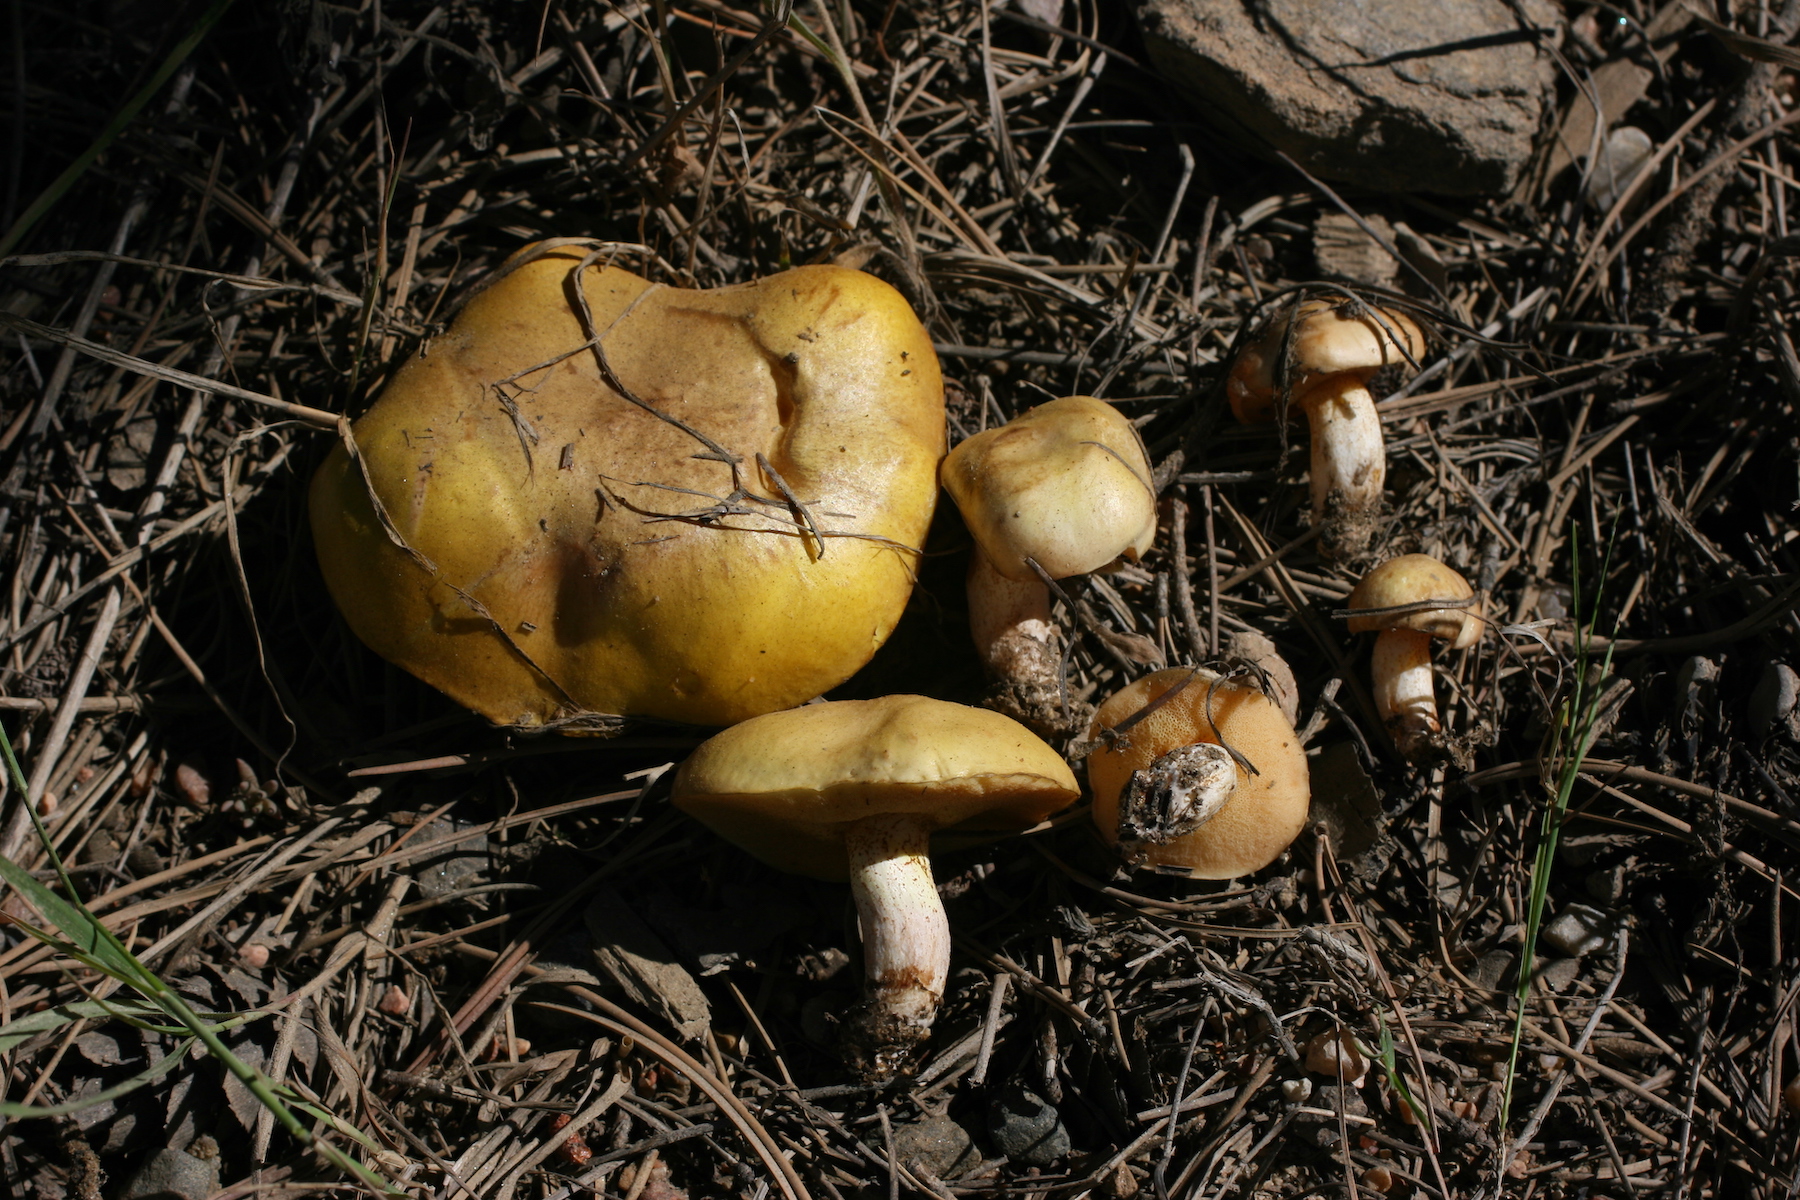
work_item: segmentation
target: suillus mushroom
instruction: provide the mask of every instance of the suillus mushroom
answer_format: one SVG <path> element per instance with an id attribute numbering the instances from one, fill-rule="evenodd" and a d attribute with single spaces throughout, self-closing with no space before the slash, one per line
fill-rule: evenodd
<path id="1" fill-rule="evenodd" d="M 1116 846 L 1129 865 L 1179 872 L 1200 879 L 1230 879 L 1257 871 L 1277 859 L 1305 825 L 1309 803 L 1308 765 L 1296 733 L 1277 705 L 1255 687 L 1201 668 L 1175 668 L 1147 675 L 1110 697 L 1097 711 L 1089 736 L 1106 742 L 1087 757 L 1093 819 L 1104 839 Z"/>
<path id="2" fill-rule="evenodd" d="M 1321 545 L 1327 552 L 1345 557 L 1360 552 L 1370 538 L 1385 482 L 1385 451 L 1379 417 L 1366 383 L 1382 367 L 1416 361 L 1425 348 L 1422 333 L 1411 319 L 1398 310 L 1314 298 L 1278 315 L 1237 356 L 1227 380 L 1226 394 L 1237 419 L 1248 424 L 1274 422 L 1282 389 L 1308 418 L 1311 435 L 1310 471 L 1313 521 L 1321 530 Z"/>
<path id="3" fill-rule="evenodd" d="M 1347 605 L 1350 632 L 1378 632 L 1371 658 L 1371 682 L 1377 710 L 1403 756 L 1415 762 L 1430 757 L 1442 743 L 1431 662 L 1432 640 L 1440 638 L 1459 650 L 1478 642 L 1484 622 L 1472 588 L 1460 573 L 1427 554 L 1408 554 L 1391 559 L 1370 570 L 1352 592 Z"/>
<path id="4" fill-rule="evenodd" d="M 971 629 L 979 654 L 999 685 L 998 706 L 1038 728 L 1061 730 L 1060 652 L 1044 578 L 1060 579 L 1096 571 L 1123 557 L 1135 560 L 1149 549 L 1156 532 L 1156 509 L 1147 454 L 1133 425 L 1111 405 L 1092 397 L 1074 396 L 1048 401 L 1000 427 L 968 437 L 947 455 L 939 473 L 977 544 L 967 582 Z"/>
<path id="5" fill-rule="evenodd" d="M 1029 827 L 1078 798 L 1075 776 L 1057 753 L 1018 722 L 995 712 L 919 696 L 899 695 L 872 700 L 826 702 L 760 716 L 726 730 L 703 743 L 676 772 L 672 802 L 726 838 L 775 868 L 826 880 L 849 880 L 861 927 L 869 995 L 864 1008 L 844 1028 L 844 1053 L 853 1068 L 872 1079 L 907 1073 L 931 1027 L 948 978 L 950 940 L 947 919 L 934 885 L 928 856 L 931 833 L 940 829 L 1014 830 Z"/>
<path id="6" fill-rule="evenodd" d="M 912 587 L 917 554 L 932 514 L 944 434 L 941 374 L 928 336 L 899 293 L 869 274 L 832 267 L 802 267 L 744 285 L 701 291 L 660 286 L 598 261 L 599 251 L 563 241 L 526 248 L 468 302 L 451 327 L 403 366 L 354 430 L 355 458 L 340 445 L 316 474 L 310 501 L 315 544 L 328 587 L 353 630 L 377 652 L 497 723 L 524 726 L 607 724 L 611 713 L 720 725 L 802 702 L 838 684 L 863 665 L 896 624 Z"/>

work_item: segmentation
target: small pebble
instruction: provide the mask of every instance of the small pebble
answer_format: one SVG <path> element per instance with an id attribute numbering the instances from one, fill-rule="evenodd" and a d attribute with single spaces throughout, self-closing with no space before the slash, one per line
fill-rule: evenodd
<path id="1" fill-rule="evenodd" d="M 1572 958 L 1601 949 L 1610 939 L 1613 924 L 1607 914 L 1591 906 L 1578 903 L 1571 903 L 1563 907 L 1555 917 L 1544 925 L 1540 934 L 1540 941 L 1545 945 Z"/>
<path id="2" fill-rule="evenodd" d="M 404 1016 L 410 1009 L 410 998 L 406 990 L 394 983 L 388 987 L 378 1005 L 380 1011 L 391 1016 Z"/>
<path id="3" fill-rule="evenodd" d="M 1359 1084 L 1367 1070 L 1369 1064 L 1357 1044 L 1354 1035 L 1347 1030 L 1330 1030 L 1316 1036 L 1308 1042 L 1305 1052 L 1305 1067 L 1309 1072 L 1340 1079 L 1352 1086 Z"/>
<path id="4" fill-rule="evenodd" d="M 1312 1090 L 1311 1080 L 1304 1078 L 1284 1080 L 1281 1086 L 1282 1097 L 1287 1103 L 1297 1104 L 1305 1102 L 1311 1095 Z"/>
<path id="5" fill-rule="evenodd" d="M 1634 180 L 1652 154 L 1653 144 L 1648 134 L 1634 126 L 1622 126 L 1613 130 L 1602 146 L 1587 180 L 1584 195 L 1590 206 L 1602 212 L 1609 210 Z"/>
<path id="6" fill-rule="evenodd" d="M 239 957 L 243 964 L 253 969 L 261 969 L 267 966 L 270 959 L 270 951 L 267 946 L 255 943 L 251 943 L 241 948 L 239 952 Z"/>
<path id="7" fill-rule="evenodd" d="M 119 1195 L 121 1200 L 203 1200 L 218 1190 L 220 1177 L 218 1159 L 203 1160 L 183 1150 L 166 1147 L 157 1151 L 139 1169 Z"/>
<path id="8" fill-rule="evenodd" d="M 1381 1166 L 1371 1166 L 1362 1173 L 1358 1181 L 1360 1186 L 1384 1194 L 1391 1190 L 1395 1181 L 1391 1171 Z"/>
<path id="9" fill-rule="evenodd" d="M 570 1133 L 564 1141 L 557 1147 L 556 1154 L 566 1165 L 575 1168 L 585 1167 L 592 1158 L 592 1150 L 578 1131 Z M 570 1114 L 564 1113 L 556 1116 L 551 1123 L 549 1130 L 553 1133 L 566 1129 L 573 1119 Z"/>
<path id="10" fill-rule="evenodd" d="M 1101 1193 L 1112 1200 L 1131 1200 L 1140 1192 L 1140 1186 L 1128 1163 L 1119 1162 L 1102 1178 Z"/>
<path id="11" fill-rule="evenodd" d="M 1069 1137 L 1056 1109 L 1041 1097 L 1022 1087 L 1013 1086 L 1005 1089 L 990 1103 L 988 1111 L 988 1131 L 995 1148 L 1015 1163 L 1028 1166 L 1047 1166 L 1069 1153 L 1071 1146 Z"/>
<path id="12" fill-rule="evenodd" d="M 1747 717 L 1751 732 L 1758 737 L 1768 736 L 1772 732 L 1787 732 L 1792 736 L 1796 723 L 1796 710 L 1800 705 L 1800 675 L 1784 663 L 1769 662 L 1765 664 L 1748 702 Z"/>
<path id="13" fill-rule="evenodd" d="M 948 1116 L 936 1115 L 893 1125 L 894 1153 L 902 1164 L 921 1163 L 934 1175 L 940 1178 L 952 1178 L 975 1165 L 980 1159 L 966 1130 Z"/>

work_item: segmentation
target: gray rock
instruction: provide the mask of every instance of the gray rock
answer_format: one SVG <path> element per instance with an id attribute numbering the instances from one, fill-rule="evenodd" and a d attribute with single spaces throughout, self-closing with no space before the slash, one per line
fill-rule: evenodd
<path id="1" fill-rule="evenodd" d="M 447 846 L 438 854 L 415 866 L 415 875 L 421 895 L 431 900 L 448 896 L 474 885 L 478 877 L 490 867 L 489 845 L 485 835 L 477 834 L 465 840 Z M 435 843 L 457 832 L 467 824 L 440 817 L 414 835 L 415 843 L 421 845 Z"/>
<path id="2" fill-rule="evenodd" d="M 1332 211 L 1321 214 L 1315 221 L 1313 233 L 1314 256 L 1320 278 L 1344 279 L 1356 283 L 1387 287 L 1394 283 L 1399 267 L 1397 261 L 1357 223 L 1348 214 Z M 1392 246 L 1395 240 L 1395 229 L 1380 215 L 1366 214 L 1363 220 Z M 1233 638 L 1248 636 L 1261 639 L 1261 634 L 1234 634 Z M 1290 715 L 1291 724 L 1297 719 Z"/>
<path id="3" fill-rule="evenodd" d="M 141 1167 L 121 1194 L 122 1200 L 203 1200 L 219 1189 L 219 1164 L 217 1158 L 203 1160 L 185 1151 L 166 1147 L 157 1152 Z"/>
<path id="4" fill-rule="evenodd" d="M 1004 1089 L 990 1102 L 988 1113 L 988 1134 L 995 1148 L 1015 1163 L 1028 1166 L 1047 1166 L 1068 1154 L 1071 1148 L 1070 1139 L 1056 1109 L 1041 1097 L 1023 1087 L 1013 1086 Z"/>
<path id="5" fill-rule="evenodd" d="M 1522 0 L 1519 8 L 1533 28 L 1523 28 L 1508 0 L 1446 0 L 1426 7 L 1407 0 L 1146 0 L 1137 11 L 1149 56 L 1161 70 L 1193 95 L 1226 134 L 1260 151 L 1283 150 L 1319 177 L 1384 190 L 1487 196 L 1509 192 L 1529 159 L 1555 83 L 1553 61 L 1539 43 L 1556 37 L 1557 13 L 1547 0 Z"/>
<path id="6" fill-rule="evenodd" d="M 1600 949 L 1610 940 L 1613 930 L 1613 923 L 1606 913 L 1589 905 L 1571 903 L 1564 906 L 1558 914 L 1544 925 L 1540 934 L 1541 944 L 1574 958 Z"/>
<path id="7" fill-rule="evenodd" d="M 710 1004 L 692 975 L 615 889 L 603 887 L 584 911 L 584 922 L 593 941 L 592 954 L 601 974 L 610 978 L 635 1004 L 663 1014 L 687 1042 L 702 1039 L 710 1025 Z"/>
<path id="8" fill-rule="evenodd" d="M 1800 675 L 1785 663 L 1770 662 L 1765 664 L 1750 698 L 1747 714 L 1751 732 L 1758 737 L 1768 736 L 1772 732 L 1782 732 L 1791 737 L 1800 736 L 1800 721 L 1796 721 L 1796 711 L 1800 706 Z"/>
<path id="9" fill-rule="evenodd" d="M 1486 953 L 1476 963 L 1473 972 L 1473 979 L 1480 986 L 1491 991 L 1497 991 L 1517 960 L 1516 955 L 1508 951 L 1495 949 Z"/>
<path id="10" fill-rule="evenodd" d="M 1368 1116 L 1367 1106 L 1356 1088 L 1334 1084 L 1321 1084 L 1315 1087 L 1310 1097 L 1303 1106 L 1306 1111 L 1297 1114 L 1295 1123 L 1315 1145 L 1328 1150 L 1335 1148 L 1340 1140 L 1337 1116 L 1341 1114 L 1352 1116 Z"/>
<path id="11" fill-rule="evenodd" d="M 1653 144 L 1648 134 L 1634 126 L 1622 126 L 1610 132 L 1595 160 L 1583 193 L 1584 200 L 1593 208 L 1601 212 L 1608 211 L 1636 178 L 1653 152 Z"/>
<path id="12" fill-rule="evenodd" d="M 922 1163 L 937 1178 L 952 1178 L 974 1167 L 981 1160 L 967 1131 L 947 1116 L 935 1115 L 896 1125 L 893 1130 L 895 1155 L 902 1164 Z"/>

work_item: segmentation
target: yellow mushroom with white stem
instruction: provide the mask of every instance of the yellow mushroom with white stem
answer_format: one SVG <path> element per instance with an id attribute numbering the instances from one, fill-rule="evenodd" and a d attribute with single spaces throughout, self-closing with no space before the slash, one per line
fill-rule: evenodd
<path id="1" fill-rule="evenodd" d="M 1062 731 L 1059 637 L 1051 620 L 1050 594 L 1044 579 L 1061 579 L 1102 569 L 1122 558 L 1135 560 L 1148 551 L 1156 533 L 1156 508 L 1147 453 L 1133 425 L 1111 405 L 1093 397 L 1073 396 L 1041 404 L 1003 426 L 974 435 L 956 446 L 943 462 L 939 476 L 961 512 L 977 546 L 966 581 L 971 629 L 978 652 L 999 686 L 998 706 L 1037 728 Z"/>
<path id="2" fill-rule="evenodd" d="M 1479 600 L 1463 575 L 1430 555 L 1408 554 L 1386 561 L 1370 571 L 1350 594 L 1347 606 L 1350 632 L 1378 632 L 1371 658 L 1371 681 L 1376 707 L 1402 755 L 1412 761 L 1426 761 L 1443 743 L 1432 668 L 1432 641 L 1441 639 L 1455 649 L 1467 649 L 1480 639 L 1483 622 Z"/>
<path id="3" fill-rule="evenodd" d="M 1386 459 L 1380 419 L 1367 384 L 1376 371 L 1395 364 L 1415 364 L 1425 347 L 1418 325 L 1399 310 L 1338 300 L 1310 299 L 1280 313 L 1239 352 L 1227 380 L 1227 398 L 1240 422 L 1265 423 L 1276 420 L 1278 395 L 1284 389 L 1309 422 L 1311 437 L 1310 473 L 1313 522 L 1321 530 L 1321 549 L 1344 558 L 1361 552 L 1371 538 L 1385 483 Z"/>
<path id="4" fill-rule="evenodd" d="M 823 702 L 753 718 L 710 738 L 677 770 L 672 802 L 738 846 L 780 870 L 850 883 L 862 933 L 868 997 L 863 1009 L 843 1025 L 843 1051 L 852 1070 L 876 1080 L 910 1073 L 930 1032 L 949 977 L 951 934 L 929 863 L 930 836 L 937 830 L 1012 831 L 1027 828 L 1078 799 L 1075 776 L 1057 752 L 1017 722 L 998 713 L 920 696 L 898 695 L 873 700 Z"/>

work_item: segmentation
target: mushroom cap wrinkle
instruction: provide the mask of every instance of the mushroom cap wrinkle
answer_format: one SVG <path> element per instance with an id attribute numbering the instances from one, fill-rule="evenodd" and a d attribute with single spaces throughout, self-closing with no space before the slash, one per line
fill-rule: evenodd
<path id="1" fill-rule="evenodd" d="M 1138 558 L 1150 548 L 1156 532 L 1156 508 L 1148 457 L 1135 427 L 1109 403 L 1090 397 L 1073 395 L 1042 404 L 1001 427 L 989 429 L 960 443 L 944 460 L 940 475 L 978 544 L 1000 574 L 1020 582 L 1039 579 L 1024 559 L 1034 559 L 1054 579 L 1095 571 L 1123 555 Z"/>
<path id="2" fill-rule="evenodd" d="M 764 715 L 738 724 L 703 743 L 678 770 L 674 784 L 674 804 L 777 869 L 833 880 L 846 878 L 845 828 L 864 817 L 913 813 L 937 828 L 1000 830 L 1027 828 L 1076 800 L 1079 786 L 1061 755 L 1016 721 L 993 712 L 919 696 L 899 695 L 864 701 L 831 701 Z"/>
<path id="3" fill-rule="evenodd" d="M 868 661 L 901 616 L 936 498 L 936 465 L 943 452 L 943 383 L 929 338 L 901 296 L 874 276 L 833 267 L 802 267 L 747 284 L 705 291 L 658 286 L 617 267 L 579 267 L 588 247 L 556 244 L 525 249 L 395 376 L 354 430 L 362 470 L 340 445 L 316 474 L 310 498 L 315 543 L 328 587 L 354 631 L 377 652 L 497 723 L 534 726 L 614 713 L 720 725 L 801 702 L 841 682 Z M 607 385 L 572 296 L 580 285 L 612 373 L 642 406 Z M 395 544 L 369 499 L 372 491 L 406 548 Z"/>
<path id="4" fill-rule="evenodd" d="M 1218 744 L 1221 738 L 1257 768 L 1253 776 L 1237 765 L 1236 789 L 1220 810 L 1195 831 L 1167 844 L 1141 843 L 1141 861 L 1147 865 L 1184 869 L 1196 879 L 1228 879 L 1251 873 L 1273 862 L 1305 826 L 1310 790 L 1307 760 L 1296 733 L 1277 705 L 1255 687 L 1228 680 L 1204 669 L 1173 668 L 1145 676 L 1109 698 L 1097 711 L 1090 738 L 1120 725 L 1178 687 L 1182 690 L 1132 724 L 1118 743 L 1095 750 L 1086 760 L 1095 822 L 1108 843 L 1118 844 L 1120 799 L 1132 775 L 1177 748 L 1203 742 Z M 1206 711 L 1211 692 L 1211 720 Z"/>
<path id="5" fill-rule="evenodd" d="M 1475 594 L 1463 575 L 1429 555 L 1410 554 L 1393 558 L 1373 568 L 1353 590 L 1346 606 L 1351 610 L 1395 608 L 1432 600 L 1468 600 Z M 1449 642 L 1454 649 L 1465 649 L 1479 640 L 1483 623 L 1479 606 L 1455 608 L 1440 608 L 1403 614 L 1377 615 L 1352 615 L 1347 621 L 1349 632 L 1377 632 L 1388 629 L 1412 629 Z"/>

